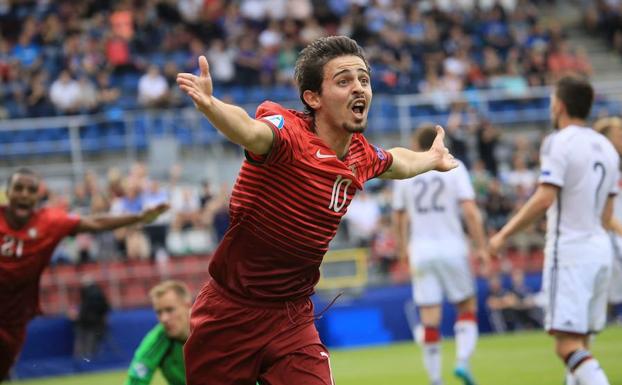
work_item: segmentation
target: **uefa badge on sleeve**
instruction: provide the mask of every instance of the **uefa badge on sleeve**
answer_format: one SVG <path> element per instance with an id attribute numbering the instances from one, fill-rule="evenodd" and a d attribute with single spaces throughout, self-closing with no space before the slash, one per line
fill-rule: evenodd
<path id="1" fill-rule="evenodd" d="M 272 115 L 263 118 L 279 129 L 279 130 L 283 128 L 284 124 L 284 119 L 282 115 Z"/>

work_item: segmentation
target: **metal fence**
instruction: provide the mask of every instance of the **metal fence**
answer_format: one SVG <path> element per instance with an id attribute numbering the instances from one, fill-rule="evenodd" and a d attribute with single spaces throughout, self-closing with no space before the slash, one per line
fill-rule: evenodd
<path id="1" fill-rule="evenodd" d="M 170 138 L 176 141 L 182 149 L 201 149 L 218 148 L 226 140 L 193 107 L 179 109 L 124 111 L 116 110 L 98 114 L 0 121 L 0 164 L 6 166 L 14 165 L 26 160 L 37 159 L 44 174 L 47 168 L 55 167 L 54 174 L 63 174 L 76 180 L 83 174 L 89 159 L 100 154 L 114 154 L 117 159 L 122 159 L 128 164 L 134 161 L 140 154 L 148 151 L 155 138 Z M 548 106 L 551 89 L 547 87 L 531 88 L 519 93 L 496 90 L 478 90 L 452 94 L 448 93 L 405 95 L 376 95 L 370 111 L 368 131 L 371 135 L 399 134 L 405 142 L 412 130 L 422 122 L 431 122 L 446 124 L 450 114 L 450 106 L 460 104 L 497 125 L 522 124 L 545 124 L 549 118 Z M 622 82 L 595 85 L 598 95 L 593 112 L 594 116 L 618 114 L 622 111 Z M 300 107 L 300 101 L 283 101 L 285 105 L 294 108 Z M 243 105 L 250 115 L 257 105 Z"/>

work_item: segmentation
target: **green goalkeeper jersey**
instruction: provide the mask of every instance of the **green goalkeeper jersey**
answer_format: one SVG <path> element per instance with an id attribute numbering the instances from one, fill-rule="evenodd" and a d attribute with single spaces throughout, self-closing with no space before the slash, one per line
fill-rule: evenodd
<path id="1" fill-rule="evenodd" d="M 128 371 L 128 377 L 124 385 L 149 385 L 156 370 L 160 368 L 164 377 L 169 385 L 185 385 L 185 369 L 183 357 L 183 342 L 169 338 L 166 334 L 162 325 L 158 323 L 144 338 L 136 351 Z"/>

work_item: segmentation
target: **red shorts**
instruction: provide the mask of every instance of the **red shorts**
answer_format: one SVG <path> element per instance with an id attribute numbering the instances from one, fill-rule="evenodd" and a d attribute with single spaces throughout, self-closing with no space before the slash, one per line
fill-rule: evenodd
<path id="1" fill-rule="evenodd" d="M 10 370 L 16 359 L 21 349 L 25 339 L 26 333 L 26 327 L 4 327 L 0 326 L 0 382 L 8 377 Z"/>
<path id="2" fill-rule="evenodd" d="M 187 385 L 254 385 L 258 381 L 264 384 L 275 385 L 333 385 L 328 350 L 321 342 L 313 321 L 313 304 L 308 298 L 293 302 L 260 304 L 237 298 L 235 300 L 212 280 L 202 290 L 198 296 L 192 310 L 191 323 L 191 333 L 184 347 Z"/>

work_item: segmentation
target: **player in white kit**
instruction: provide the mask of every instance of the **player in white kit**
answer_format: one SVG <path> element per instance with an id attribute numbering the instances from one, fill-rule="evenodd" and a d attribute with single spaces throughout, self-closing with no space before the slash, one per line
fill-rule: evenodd
<path id="1" fill-rule="evenodd" d="M 469 245 L 461 223 L 462 212 L 469 232 L 474 241 L 479 257 L 487 260 L 486 240 L 480 213 L 475 201 L 475 194 L 465 165 L 460 162 L 458 167 L 446 173 L 431 172 L 406 180 L 395 181 L 393 196 L 394 219 L 397 225 L 398 243 L 402 255 L 407 254 L 413 273 L 413 291 L 414 301 L 419 308 L 421 322 L 414 333 L 416 341 L 422 346 L 424 364 L 433 385 L 441 384 L 441 365 L 440 338 L 441 307 L 444 293 L 450 302 L 457 305 L 458 314 L 454 329 L 456 337 L 456 355 L 457 361 L 454 373 L 468 385 L 475 384 L 468 367 L 469 359 L 475 349 L 478 335 L 474 281 L 468 261 Z M 434 139 L 435 127 L 425 126 L 417 129 L 413 146 L 420 151 L 428 150 Z M 410 237 L 407 231 L 410 224 Z"/>
<path id="2" fill-rule="evenodd" d="M 546 210 L 547 226 L 543 280 L 543 289 L 548 300 L 545 312 L 545 328 L 556 339 L 556 353 L 565 363 L 567 369 L 566 384 L 593 385 L 609 385 L 606 375 L 588 349 L 589 335 L 603 329 L 606 319 L 607 292 L 612 260 L 612 246 L 605 227 L 610 228 L 615 196 L 618 190 L 619 170 L 619 156 L 610 142 L 602 135 L 587 126 L 587 121 L 595 93 L 588 81 L 581 78 L 565 76 L 558 82 L 552 95 L 550 108 L 552 121 L 557 131 L 549 135 L 543 142 L 541 148 L 541 172 L 538 188 L 516 215 L 490 240 L 490 252 L 495 255 L 509 237 L 543 215 Z"/>
<path id="3" fill-rule="evenodd" d="M 617 194 L 615 202 L 611 236 L 614 254 L 609 290 L 608 300 L 617 319 L 622 319 L 622 194 Z M 622 154 L 622 120 L 618 117 L 606 117 L 598 120 L 594 125 L 594 129 L 606 136 L 614 146 L 618 154 Z"/>

